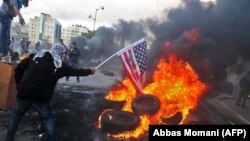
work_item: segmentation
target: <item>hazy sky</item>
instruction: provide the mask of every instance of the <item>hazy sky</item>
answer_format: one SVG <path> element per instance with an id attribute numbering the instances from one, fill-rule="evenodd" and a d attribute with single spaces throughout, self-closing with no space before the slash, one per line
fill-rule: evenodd
<path id="1" fill-rule="evenodd" d="M 23 8 L 21 11 L 26 21 L 29 22 L 29 18 L 33 18 L 34 16 L 38 16 L 42 13 L 50 14 L 53 18 L 57 19 L 63 26 L 63 27 L 74 24 L 81 24 L 89 28 L 93 28 L 93 19 L 88 19 L 89 15 L 94 16 L 96 9 L 104 5 L 104 10 L 98 10 L 97 15 L 96 22 L 97 26 L 103 25 L 107 26 L 111 25 L 121 19 L 128 20 L 126 21 L 132 20 L 136 21 L 140 19 L 144 19 L 150 17 L 160 18 L 163 10 L 171 8 L 176 7 L 180 4 L 182 0 L 31 0 L 28 8 Z M 204 1 L 212 1 L 210 0 L 201 0 Z M 19 19 L 15 18 L 14 20 L 16 21 Z"/>

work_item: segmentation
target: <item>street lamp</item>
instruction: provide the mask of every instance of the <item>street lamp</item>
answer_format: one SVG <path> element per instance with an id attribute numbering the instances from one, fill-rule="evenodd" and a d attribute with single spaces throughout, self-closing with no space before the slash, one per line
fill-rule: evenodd
<path id="1" fill-rule="evenodd" d="M 94 24 L 93 31 L 95 31 L 95 26 L 97 15 L 98 10 L 104 10 L 104 6 L 101 6 L 95 10 L 95 16 L 94 17 L 90 15 L 89 16 L 89 17 L 87 18 L 92 19 L 94 20 Z"/>

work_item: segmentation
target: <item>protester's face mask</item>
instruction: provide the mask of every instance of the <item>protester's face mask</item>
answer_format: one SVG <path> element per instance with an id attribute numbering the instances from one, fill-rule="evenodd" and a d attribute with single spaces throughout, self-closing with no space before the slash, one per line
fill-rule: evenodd
<path id="1" fill-rule="evenodd" d="M 67 50 L 65 46 L 59 43 L 56 43 L 52 45 L 51 50 L 53 50 L 60 56 L 62 60 L 65 59 L 66 53 L 67 55 Z"/>

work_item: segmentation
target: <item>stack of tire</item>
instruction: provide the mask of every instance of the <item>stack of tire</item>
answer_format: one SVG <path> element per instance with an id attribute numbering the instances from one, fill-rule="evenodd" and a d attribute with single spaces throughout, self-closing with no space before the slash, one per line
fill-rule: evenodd
<path id="1" fill-rule="evenodd" d="M 133 112 L 124 111 L 120 110 L 107 110 L 102 114 L 101 119 L 101 127 L 104 132 L 107 132 L 113 134 L 121 133 L 127 131 L 132 131 L 138 127 L 140 123 L 141 119 L 140 118 L 141 115 L 151 115 L 151 116 L 155 114 L 159 111 L 160 107 L 160 102 L 158 98 L 152 95 L 148 94 L 141 94 L 133 99 L 131 105 Z"/>

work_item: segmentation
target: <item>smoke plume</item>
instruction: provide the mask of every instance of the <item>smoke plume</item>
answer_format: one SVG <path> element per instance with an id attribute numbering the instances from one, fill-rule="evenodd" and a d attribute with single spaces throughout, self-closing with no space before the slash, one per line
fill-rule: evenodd
<path id="1" fill-rule="evenodd" d="M 250 7 L 249 9 L 250 1 L 248 0 L 219 0 L 215 3 L 209 2 L 210 3 L 201 2 L 198 0 L 183 0 L 181 5 L 174 9 L 167 9 L 163 11 L 165 16 L 161 19 L 151 18 L 137 22 L 133 21 L 127 21 L 121 20 L 111 28 L 103 27 L 99 28 L 93 38 L 89 39 L 81 37 L 82 46 L 81 49 L 84 55 L 82 57 L 89 60 L 94 59 L 105 59 L 127 45 L 144 37 L 149 41 L 149 46 L 147 70 L 153 72 L 161 54 L 170 51 L 175 52 L 180 57 L 190 63 L 199 74 L 203 82 L 209 82 L 213 83 L 221 81 L 227 77 L 226 69 L 236 63 L 240 60 L 244 62 L 250 60 L 250 45 L 249 41 L 250 37 L 249 30 L 250 32 Z M 244 70 L 245 68 L 240 68 Z"/>
<path id="2" fill-rule="evenodd" d="M 248 40 L 250 36 L 248 32 L 250 28 L 250 19 L 248 15 L 250 14 L 250 9 L 248 8 L 250 1 L 246 0 L 217 0 L 217 4 L 209 3 L 203 3 L 198 0 L 185 0 L 179 8 L 172 9 L 167 13 L 163 22 L 151 21 L 150 28 L 155 36 L 155 40 L 150 51 L 150 62 L 156 62 L 155 57 L 160 55 L 165 43 L 169 41 L 173 43 L 179 42 L 179 38 L 186 32 L 191 30 L 194 28 L 198 30 L 200 38 L 200 44 L 192 45 L 191 50 L 194 57 L 188 57 L 191 53 L 184 53 L 180 56 L 184 58 L 194 66 L 203 78 L 203 81 L 214 82 L 223 80 L 226 76 L 226 68 L 237 62 L 239 58 L 245 60 L 249 60 L 250 56 L 248 55 L 250 52 L 249 44 Z M 205 67 L 209 67 L 209 73 L 202 68 L 200 68 L 202 63 L 209 64 L 209 66 L 203 65 Z M 180 47 L 176 50 L 184 50 L 184 47 Z M 200 63 L 196 61 L 200 59 Z"/>

